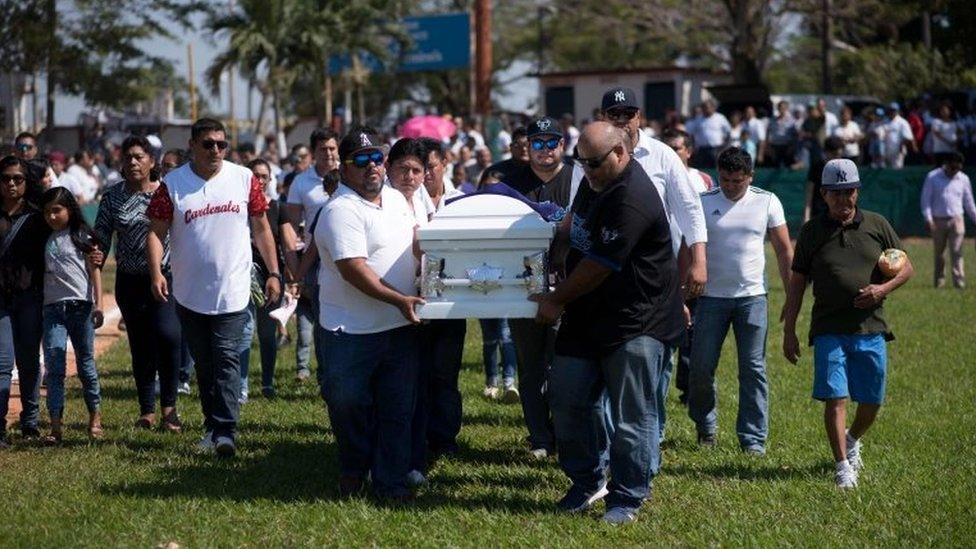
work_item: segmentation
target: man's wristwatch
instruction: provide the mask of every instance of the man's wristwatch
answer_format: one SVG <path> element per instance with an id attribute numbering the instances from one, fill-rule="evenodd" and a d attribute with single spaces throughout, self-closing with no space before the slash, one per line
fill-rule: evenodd
<path id="1" fill-rule="evenodd" d="M 280 273 L 276 272 L 271 272 L 267 274 L 268 278 L 273 278 L 271 277 L 278 279 L 279 283 L 279 284 L 283 283 L 282 275 Z"/>

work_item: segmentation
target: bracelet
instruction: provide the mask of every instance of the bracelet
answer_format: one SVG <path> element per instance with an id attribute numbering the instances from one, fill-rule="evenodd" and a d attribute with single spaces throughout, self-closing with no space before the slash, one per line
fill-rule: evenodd
<path id="1" fill-rule="evenodd" d="M 280 284 L 283 281 L 282 276 L 280 273 L 275 272 L 271 272 L 266 276 L 269 278 L 277 278 Z"/>

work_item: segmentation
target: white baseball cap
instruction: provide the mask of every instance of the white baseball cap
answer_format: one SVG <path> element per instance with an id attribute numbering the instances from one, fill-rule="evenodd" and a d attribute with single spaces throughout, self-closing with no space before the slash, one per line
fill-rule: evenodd
<path id="1" fill-rule="evenodd" d="M 843 190 L 857 188 L 861 186 L 859 178 L 859 174 L 857 166 L 854 162 L 848 159 L 834 159 L 827 162 L 822 172 L 822 178 L 821 182 L 823 190 Z"/>

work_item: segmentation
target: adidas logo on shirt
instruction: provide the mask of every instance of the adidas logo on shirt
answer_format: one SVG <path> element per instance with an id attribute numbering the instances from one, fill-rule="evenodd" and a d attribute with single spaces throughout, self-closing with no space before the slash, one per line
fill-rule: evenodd
<path id="1" fill-rule="evenodd" d="M 715 209 L 712 213 L 711 215 L 716 216 L 720 216 L 721 214 L 720 210 L 719 209 Z"/>

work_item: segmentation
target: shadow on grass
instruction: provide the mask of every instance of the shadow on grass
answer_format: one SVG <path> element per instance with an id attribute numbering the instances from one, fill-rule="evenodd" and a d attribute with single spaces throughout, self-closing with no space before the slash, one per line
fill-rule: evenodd
<path id="1" fill-rule="evenodd" d="M 730 480 L 761 481 L 788 481 L 798 479 L 820 477 L 826 472 L 832 470 L 832 465 L 827 461 L 811 463 L 801 467 L 795 467 L 762 463 L 727 463 L 696 467 L 690 467 L 682 465 L 665 467 L 663 474 L 696 478 L 707 477 Z"/>

